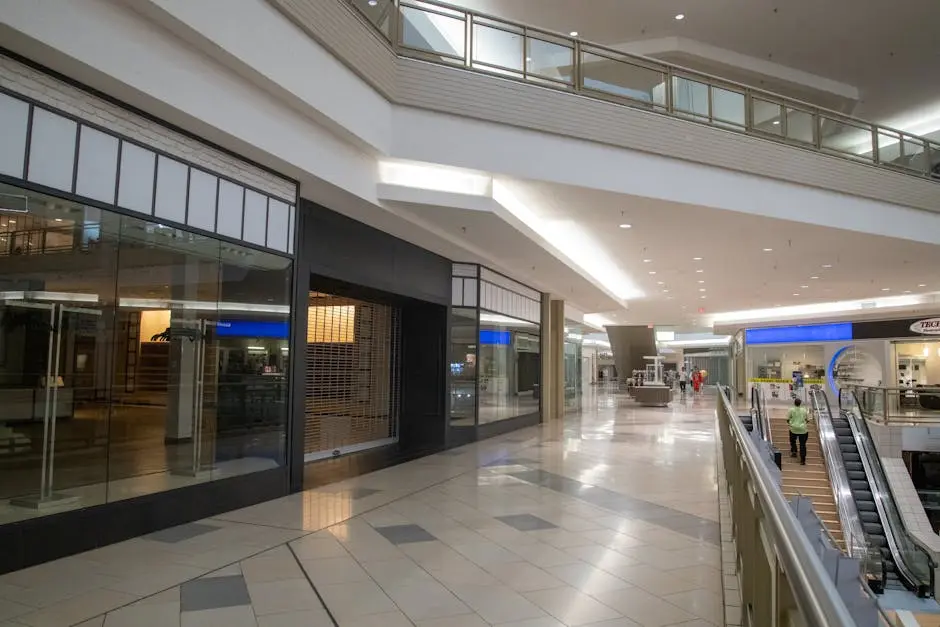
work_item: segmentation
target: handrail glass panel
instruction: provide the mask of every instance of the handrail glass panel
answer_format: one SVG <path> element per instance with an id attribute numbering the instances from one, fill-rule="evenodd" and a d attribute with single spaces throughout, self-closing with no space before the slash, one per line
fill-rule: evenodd
<path id="1" fill-rule="evenodd" d="M 783 107 L 780 103 L 763 99 L 758 97 L 751 97 L 751 124 L 752 128 L 763 133 L 783 137 Z"/>
<path id="2" fill-rule="evenodd" d="M 446 11 L 424 2 L 417 2 L 413 4 L 400 4 L 401 28 L 401 39 L 400 44 L 412 49 L 429 53 L 453 60 L 465 60 L 467 51 L 466 40 L 466 16 L 452 11 Z"/>
<path id="3" fill-rule="evenodd" d="M 575 60 L 574 47 L 565 43 L 561 43 L 545 38 L 529 35 L 526 38 L 526 73 L 527 77 L 570 86 L 574 84 L 574 70 Z"/>
<path id="4" fill-rule="evenodd" d="M 673 110 L 679 115 L 686 114 L 694 119 L 710 120 L 709 84 L 683 76 L 673 76 L 673 88 L 672 92 Z"/>
<path id="5" fill-rule="evenodd" d="M 711 85 L 712 117 L 717 124 L 726 125 L 743 129 L 746 125 L 746 98 L 744 92 Z"/>
<path id="6" fill-rule="evenodd" d="M 474 19 L 472 23 L 472 53 L 473 67 L 494 70 L 506 70 L 512 73 L 522 74 L 524 68 L 525 61 L 524 48 L 524 35 L 521 30 L 507 24 L 503 24 L 489 20 Z"/>
<path id="7" fill-rule="evenodd" d="M 393 18 L 396 8 L 394 0 L 349 0 L 364 17 L 390 42 L 392 41 L 393 23 Z"/>
<path id="8" fill-rule="evenodd" d="M 808 111 L 802 109 L 791 107 L 786 107 L 786 136 L 789 140 L 805 144 L 815 145 L 815 131 L 816 127 L 814 114 Z"/>
<path id="9" fill-rule="evenodd" d="M 581 49 L 582 87 L 586 90 L 629 99 L 635 101 L 664 107 L 666 103 L 665 85 L 667 76 L 660 71 L 625 61 L 587 47 Z"/>
<path id="10" fill-rule="evenodd" d="M 873 138 L 872 127 L 859 122 L 822 115 L 819 118 L 819 127 L 820 147 L 823 151 L 835 153 L 848 158 L 865 161 L 873 161 Z"/>

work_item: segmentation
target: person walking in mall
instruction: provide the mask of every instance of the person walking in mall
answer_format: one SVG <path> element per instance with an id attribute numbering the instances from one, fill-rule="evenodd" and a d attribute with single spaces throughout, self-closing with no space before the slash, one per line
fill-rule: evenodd
<path id="1" fill-rule="evenodd" d="M 686 388 L 688 383 L 688 374 L 685 366 L 682 366 L 679 376 L 679 386 L 682 397 L 684 397 L 686 392 Z"/>
<path id="2" fill-rule="evenodd" d="M 801 466 L 806 464 L 809 415 L 806 408 L 802 406 L 802 400 L 799 398 L 794 398 L 794 406 L 788 411 L 787 421 L 789 429 L 790 457 L 797 458 L 797 442 L 799 445 L 799 454 Z"/>

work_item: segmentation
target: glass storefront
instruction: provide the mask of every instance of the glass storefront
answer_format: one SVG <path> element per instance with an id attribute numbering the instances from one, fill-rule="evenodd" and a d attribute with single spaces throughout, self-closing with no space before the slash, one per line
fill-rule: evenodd
<path id="1" fill-rule="evenodd" d="M 581 404 L 583 375 L 582 350 L 582 337 L 577 334 L 566 333 L 564 345 L 565 405 L 566 410 L 574 410 L 580 408 Z"/>
<path id="2" fill-rule="evenodd" d="M 292 262 L 288 258 L 152 222 L 0 184 L 0 524 L 65 510 L 96 505 L 284 465 L 288 404 L 288 349 Z"/>
<path id="3" fill-rule="evenodd" d="M 540 374 L 540 346 L 539 325 L 500 314 L 480 312 L 479 357 L 479 424 L 485 424 L 524 415 L 537 413 L 539 409 L 538 385 Z"/>
<path id="4" fill-rule="evenodd" d="M 450 344 L 449 382 L 451 427 L 469 429 L 523 416 L 537 416 L 540 410 L 541 347 L 540 334 L 540 294 L 504 276 L 474 264 L 453 264 L 452 303 L 449 322 Z"/>
<path id="5" fill-rule="evenodd" d="M 451 339 L 449 383 L 450 393 L 450 417 L 451 425 L 459 427 L 471 427 L 475 425 L 477 389 L 478 334 L 478 313 L 475 308 L 451 308 L 450 321 Z"/>

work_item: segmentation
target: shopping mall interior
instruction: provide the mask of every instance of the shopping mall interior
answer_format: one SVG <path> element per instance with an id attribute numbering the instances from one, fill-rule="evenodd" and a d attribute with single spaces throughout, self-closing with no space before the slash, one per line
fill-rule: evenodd
<path id="1" fill-rule="evenodd" d="M 705 8 L 677 1 L 599 3 L 588 11 L 576 0 L 86 0 L 0 1 L 0 627 L 773 627 L 940 627 L 940 282 L 940 85 L 935 81 L 937 2 L 765 5 L 736 0 Z"/>

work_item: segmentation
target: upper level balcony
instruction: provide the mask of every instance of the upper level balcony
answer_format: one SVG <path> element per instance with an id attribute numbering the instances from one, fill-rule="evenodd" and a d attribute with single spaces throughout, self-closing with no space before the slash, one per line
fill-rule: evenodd
<path id="1" fill-rule="evenodd" d="M 679 118 L 929 180 L 940 181 L 940 143 L 893 128 L 848 116 L 839 112 L 668 63 L 629 54 L 580 39 L 574 32 L 568 35 L 505 20 L 433 0 L 347 0 L 399 57 L 487 74 Z"/>

